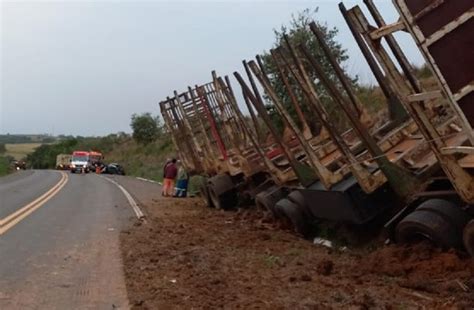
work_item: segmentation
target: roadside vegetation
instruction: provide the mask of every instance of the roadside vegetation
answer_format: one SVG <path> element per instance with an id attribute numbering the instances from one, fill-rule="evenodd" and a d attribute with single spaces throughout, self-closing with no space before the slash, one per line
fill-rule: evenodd
<path id="1" fill-rule="evenodd" d="M 149 113 L 139 115 L 134 114 L 132 117 L 131 126 L 134 130 L 132 135 L 124 133 L 110 134 L 104 137 L 71 137 L 48 144 L 44 144 L 37 147 L 31 154 L 27 155 L 26 160 L 29 166 L 36 169 L 55 169 L 56 157 L 59 154 L 71 154 L 74 150 L 95 151 L 103 153 L 105 158 L 105 163 L 119 163 L 124 167 L 126 174 L 160 181 L 162 178 L 162 167 L 167 158 L 174 156 L 175 151 L 169 136 L 163 132 L 158 118 L 154 117 Z"/>
<path id="2" fill-rule="evenodd" d="M 14 159 L 9 155 L 6 154 L 7 150 L 6 146 L 4 143 L 0 143 L 0 176 L 3 176 L 11 172 L 12 170 L 11 163 Z"/>
<path id="3" fill-rule="evenodd" d="M 10 159 L 8 157 L 2 156 L 0 154 L 0 176 L 3 176 L 7 174 L 11 171 Z"/>
<path id="4" fill-rule="evenodd" d="M 321 63 L 322 68 L 328 78 L 336 85 L 341 86 L 333 70 L 329 61 L 324 55 L 323 49 L 309 28 L 310 23 L 317 19 L 318 8 L 312 10 L 308 9 L 302 11 L 292 17 L 288 25 L 283 25 L 278 29 L 274 29 L 275 40 L 271 50 L 263 52 L 262 57 L 265 69 L 271 83 L 282 103 L 297 122 L 301 125 L 301 121 L 298 117 L 297 113 L 292 103 L 290 94 L 282 78 L 281 70 L 287 70 L 279 67 L 284 67 L 286 62 L 284 59 L 292 59 L 292 55 L 288 47 L 287 38 L 294 48 L 296 53 L 299 54 L 298 46 L 302 44 L 307 47 L 310 54 Z M 330 101 L 325 88 L 319 80 L 316 73 L 310 64 L 306 63 L 302 63 L 311 80 L 315 82 L 315 86 L 320 98 L 328 113 L 340 126 L 347 123 L 345 116 L 336 109 L 335 105 Z M 312 134 L 317 134 L 321 126 L 317 117 L 309 106 L 308 100 L 303 93 L 298 91 L 297 82 L 289 72 L 284 72 L 287 76 L 287 82 L 291 87 L 295 97 L 299 103 Z M 337 62 L 344 68 L 344 64 L 349 58 L 347 51 L 336 39 L 338 32 L 336 27 L 329 27 L 327 24 L 317 23 L 317 27 L 321 32 L 327 45 L 328 45 Z M 266 106 L 276 127 L 283 133 L 283 121 L 278 114 L 272 104 L 268 103 Z M 351 78 L 352 85 L 357 85 L 358 76 Z M 269 100 L 267 96 L 264 97 Z"/>

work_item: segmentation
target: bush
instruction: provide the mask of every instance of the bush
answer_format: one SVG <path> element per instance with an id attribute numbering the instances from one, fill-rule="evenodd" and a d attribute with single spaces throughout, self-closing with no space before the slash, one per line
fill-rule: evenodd
<path id="1" fill-rule="evenodd" d="M 140 115 L 133 114 L 131 120 L 131 126 L 133 130 L 133 137 L 138 144 L 147 145 L 155 141 L 158 137 L 160 133 L 159 122 L 159 118 L 155 118 L 149 113 L 145 113 Z"/>
<path id="2" fill-rule="evenodd" d="M 8 158 L 3 156 L 0 156 L 0 176 L 6 175 L 7 174 L 11 171 L 11 167 L 10 162 Z"/>

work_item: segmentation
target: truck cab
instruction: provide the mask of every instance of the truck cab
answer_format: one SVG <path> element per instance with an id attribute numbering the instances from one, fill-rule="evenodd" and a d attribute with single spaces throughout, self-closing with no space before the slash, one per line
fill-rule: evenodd
<path id="1" fill-rule="evenodd" d="M 95 170 L 97 167 L 101 168 L 103 167 L 103 163 L 104 157 L 102 153 L 95 151 L 90 151 L 89 154 L 89 160 L 91 168 L 91 169 Z"/>
<path id="2" fill-rule="evenodd" d="M 71 173 L 80 172 L 80 173 L 84 172 L 86 173 L 90 172 L 91 168 L 90 157 L 89 152 L 81 151 L 74 151 L 72 155 L 70 166 L 70 169 Z"/>

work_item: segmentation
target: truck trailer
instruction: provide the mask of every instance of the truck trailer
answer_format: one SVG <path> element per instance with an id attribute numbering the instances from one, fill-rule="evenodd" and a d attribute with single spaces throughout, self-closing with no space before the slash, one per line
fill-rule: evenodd
<path id="1" fill-rule="evenodd" d="M 314 58 L 305 44 L 295 47 L 287 36 L 283 45 L 271 51 L 272 63 L 277 68 L 296 115 L 296 120 L 281 101 L 271 83 L 261 58 L 243 62 L 248 82 L 236 71 L 234 75 L 240 85 L 248 115 L 241 111 L 228 78 L 221 78 L 212 72 L 212 82 L 169 97 L 160 103 L 161 111 L 176 148 L 186 167 L 193 173 L 208 176 L 202 191 L 209 205 L 220 208 L 234 208 L 241 201 L 255 201 L 257 206 L 267 209 L 277 217 L 288 219 L 299 233 L 310 237 L 315 222 L 325 220 L 349 223 L 363 227 L 381 217 L 386 219 L 385 230 L 390 238 L 399 242 L 427 239 L 442 247 L 463 247 L 474 256 L 473 183 L 474 153 L 472 123 L 473 67 L 465 64 L 474 64 L 472 50 L 474 35 L 472 2 L 465 0 L 453 2 L 395 0 L 394 4 L 400 14 L 400 20 L 387 25 L 371 0 L 364 0 L 376 25 L 371 25 L 358 5 L 348 10 L 341 2 L 339 7 L 354 37 L 385 96 L 389 117 L 383 122 L 375 122 L 362 105 L 350 81 L 329 50 L 316 23 L 311 23 L 310 28 L 337 79 L 332 81 L 322 68 L 321 60 Z M 425 91 L 393 34 L 396 30 L 410 33 L 423 55 L 437 82 L 436 89 Z M 324 96 L 346 121 L 348 128 L 329 115 L 309 70 L 315 75 L 324 88 Z M 265 103 L 272 105 L 284 124 L 287 135 L 281 135 L 274 126 Z M 321 124 L 321 130 L 316 134 L 309 130 L 311 120 Z M 312 112 L 314 119 L 310 119 L 302 113 L 303 108 Z M 448 56 L 453 47 L 457 50 L 455 61 Z M 262 88 L 266 93 L 266 103 L 259 92 Z M 295 93 L 303 94 L 303 100 L 297 100 Z M 272 139 L 262 139 L 266 132 Z"/>
<path id="2" fill-rule="evenodd" d="M 70 167 L 72 156 L 71 154 L 58 154 L 56 158 L 56 169 L 59 170 L 69 170 L 70 168 Z"/>

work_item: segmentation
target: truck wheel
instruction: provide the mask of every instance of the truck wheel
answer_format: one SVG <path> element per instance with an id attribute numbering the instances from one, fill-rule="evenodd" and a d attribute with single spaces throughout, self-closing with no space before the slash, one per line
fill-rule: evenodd
<path id="1" fill-rule="evenodd" d="M 292 224 L 296 232 L 306 237 L 310 237 L 311 230 L 311 226 L 309 222 L 305 216 L 305 212 L 296 204 L 288 199 L 284 198 L 277 202 L 275 206 L 275 211 L 281 217 L 287 218 Z"/>
<path id="2" fill-rule="evenodd" d="M 428 240 L 438 246 L 445 248 L 456 248 L 460 247 L 462 243 L 458 233 L 456 227 L 453 225 L 441 215 L 431 210 L 415 210 L 398 223 L 396 230 L 396 238 L 398 242 L 407 243 L 423 240 Z"/>
<path id="3" fill-rule="evenodd" d="M 210 198 L 207 182 L 207 180 L 205 179 L 201 181 L 200 188 L 200 193 L 201 199 L 205 202 L 206 206 L 211 208 L 214 207 Z"/>
<path id="4" fill-rule="evenodd" d="M 293 202 L 299 205 L 302 209 L 306 210 L 306 202 L 303 196 L 300 191 L 296 190 L 294 190 L 288 195 L 288 199 Z"/>
<path id="5" fill-rule="evenodd" d="M 208 180 L 208 189 L 210 200 L 216 209 L 231 209 L 236 207 L 238 203 L 238 199 L 237 194 L 234 183 L 229 175 L 225 174 L 219 175 L 213 177 Z"/>
<path id="6" fill-rule="evenodd" d="M 431 199 L 422 203 L 416 210 L 428 210 L 436 213 L 451 223 L 458 232 L 460 238 L 461 238 L 463 229 L 466 225 L 470 219 L 469 215 L 465 212 L 457 205 L 449 201 L 441 199 Z"/>
<path id="7" fill-rule="evenodd" d="M 274 187 L 272 187 L 268 189 L 257 194 L 255 198 L 255 203 L 257 207 L 263 210 L 265 210 L 270 211 L 275 218 L 278 218 L 279 216 L 276 211 L 275 208 L 276 203 L 281 199 L 284 198 L 284 191 L 280 188 Z"/>
<path id="8" fill-rule="evenodd" d="M 463 236 L 464 245 L 467 251 L 471 256 L 472 257 L 474 257 L 474 219 L 468 223 L 464 229 Z"/>

